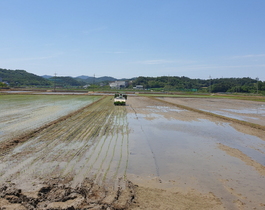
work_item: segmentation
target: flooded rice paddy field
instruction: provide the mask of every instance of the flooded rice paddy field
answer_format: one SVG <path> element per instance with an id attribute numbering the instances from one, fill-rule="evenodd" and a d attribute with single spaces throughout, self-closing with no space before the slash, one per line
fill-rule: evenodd
<path id="1" fill-rule="evenodd" d="M 129 123 L 133 130 L 130 134 L 130 138 L 131 152 L 129 164 L 129 171 L 133 175 L 130 178 L 133 182 L 142 185 L 154 186 L 179 191 L 188 193 L 194 190 L 203 193 L 212 193 L 222 204 L 221 206 L 227 209 L 261 209 L 265 208 L 264 200 L 265 180 L 265 135 L 264 131 L 260 131 L 233 123 L 197 113 L 181 109 L 165 103 L 147 98 L 131 98 L 127 101 L 129 105 L 128 112 Z"/>
<path id="2" fill-rule="evenodd" d="M 99 97 L 76 96 L 58 95 L 48 96 L 50 95 L 0 95 L 0 142 L 14 137 L 30 131 L 42 126 L 47 123 L 57 119 L 85 106 L 88 105 L 98 99 Z"/>
<path id="3" fill-rule="evenodd" d="M 126 106 L 113 106 L 113 97 L 104 97 L 72 116 L 49 126 L 32 135 L 20 142 L 19 140 L 7 150 L 0 149 L 0 184 L 11 183 L 15 186 L 12 192 L 21 189 L 20 193 L 8 193 L 9 185 L 1 188 L 5 193 L 0 193 L 0 205 L 10 206 L 29 207 L 33 209 L 66 209 L 72 207 L 76 209 L 192 209 L 265 209 L 264 197 L 265 185 L 265 132 L 253 128 L 194 112 L 178 108 L 172 104 L 145 97 L 129 97 Z M 22 111 L 21 116 L 27 116 L 35 108 L 29 105 Z M 7 140 L 1 136 L 5 135 L 0 132 L 0 147 Z M 18 203 L 20 197 L 26 198 L 28 202 Z M 225 103 L 218 108 L 219 103 L 215 103 L 215 109 L 223 109 Z M 45 104 L 44 108 L 49 109 L 50 104 Z M 5 126 L 5 122 L 0 118 L 0 123 Z M 238 102 L 229 100 L 230 105 Z M 173 103 L 181 103 L 182 98 Z M 204 103 L 203 99 L 198 99 L 200 103 Z M 15 111 L 17 107 L 13 107 L 10 111 Z M 59 117 L 54 111 L 54 117 Z M 132 185 L 128 180 L 137 185 Z M 165 98 L 162 100 L 173 100 Z M 190 105 L 194 105 L 194 101 Z"/>
<path id="4" fill-rule="evenodd" d="M 187 106 L 205 111 L 210 112 L 232 118 L 258 124 L 265 126 L 265 103 L 263 102 L 252 101 L 242 100 L 218 98 L 160 98 L 169 102 Z"/>

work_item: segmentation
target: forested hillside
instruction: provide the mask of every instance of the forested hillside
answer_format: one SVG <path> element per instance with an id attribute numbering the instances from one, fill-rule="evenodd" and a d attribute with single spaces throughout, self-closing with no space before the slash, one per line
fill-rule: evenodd
<path id="1" fill-rule="evenodd" d="M 112 82 L 118 80 L 112 77 L 110 77 L 104 76 L 106 77 L 101 77 L 95 78 L 97 77 L 82 76 L 78 76 L 80 77 L 75 77 L 76 80 L 81 82 L 85 82 L 87 84 L 98 84 L 104 82 L 106 83 L 107 81 L 107 83 L 110 82 Z"/>
<path id="2" fill-rule="evenodd" d="M 75 79 L 71 77 L 54 77 L 47 79 L 50 81 L 54 84 L 55 82 L 56 86 L 60 87 L 75 86 L 82 86 L 86 84 L 86 83 L 82 81 L 78 81 Z"/>
<path id="3" fill-rule="evenodd" d="M 3 82 L 7 82 L 10 86 L 47 86 L 51 85 L 51 82 L 41 77 L 31 73 L 29 73 L 24 70 L 9 70 L 0 68 L 0 78 L 1 78 Z"/>

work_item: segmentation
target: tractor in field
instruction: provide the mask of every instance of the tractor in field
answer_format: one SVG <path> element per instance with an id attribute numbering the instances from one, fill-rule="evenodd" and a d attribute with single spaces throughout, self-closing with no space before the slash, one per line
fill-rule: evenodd
<path id="1" fill-rule="evenodd" d="M 118 93 L 114 95 L 114 105 L 126 105 L 127 95 L 124 94 L 120 94 Z"/>

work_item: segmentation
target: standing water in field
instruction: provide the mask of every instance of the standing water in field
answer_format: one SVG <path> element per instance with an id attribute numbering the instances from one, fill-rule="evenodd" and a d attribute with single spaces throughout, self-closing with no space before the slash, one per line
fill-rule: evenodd
<path id="1" fill-rule="evenodd" d="M 77 110 L 90 104 L 101 97 L 95 96 L 89 96 L 55 95 L 1 95 L 0 106 L 0 133 L 0 142 L 28 132 L 40 127 L 47 123 L 48 123 Z"/>
<path id="2" fill-rule="evenodd" d="M 204 193 L 212 192 L 217 197 L 222 200 L 223 205 L 229 209 L 233 209 L 237 203 L 243 203 L 250 207 L 253 206 L 264 206 L 263 202 L 265 181 L 265 145 L 263 140 L 256 136 L 243 133 L 238 131 L 228 123 L 205 116 L 176 108 L 171 106 L 161 106 L 159 102 L 153 106 L 145 106 L 145 99 L 142 98 L 143 101 L 131 101 L 130 107 L 131 113 L 127 115 L 130 128 L 133 128 L 129 138 L 131 146 L 129 166 L 128 170 L 129 178 L 135 182 L 143 185 L 177 189 L 183 192 L 188 192 L 194 190 Z"/>

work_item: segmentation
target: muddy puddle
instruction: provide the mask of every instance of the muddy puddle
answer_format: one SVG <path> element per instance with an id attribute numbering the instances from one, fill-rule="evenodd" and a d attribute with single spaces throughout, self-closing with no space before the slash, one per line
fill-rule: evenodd
<path id="1" fill-rule="evenodd" d="M 159 104 L 155 106 L 142 107 L 131 101 L 132 112 L 128 114 L 128 118 L 129 126 L 134 129 L 130 134 L 130 142 L 131 146 L 128 172 L 130 180 L 141 185 L 151 186 L 166 189 L 176 189 L 182 192 L 188 192 L 195 190 L 206 194 L 211 192 L 220 199 L 224 207 L 228 209 L 250 209 L 255 208 L 260 209 L 264 208 L 264 196 L 265 178 L 264 173 L 265 147 L 264 140 L 254 135 L 249 135 L 238 131 L 227 122 L 211 119 L 195 113 L 190 117 L 190 111 L 180 110 L 177 108 L 166 106 Z M 232 151 L 240 151 L 243 155 L 234 155 L 226 151 L 227 148 Z M 257 165 L 249 163 L 253 160 Z"/>

